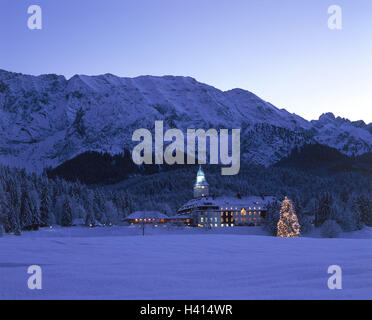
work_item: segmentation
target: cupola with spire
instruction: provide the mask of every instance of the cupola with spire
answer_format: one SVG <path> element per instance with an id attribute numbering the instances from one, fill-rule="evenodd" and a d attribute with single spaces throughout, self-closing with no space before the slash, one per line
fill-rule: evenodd
<path id="1" fill-rule="evenodd" d="M 201 166 L 199 166 L 199 169 L 197 173 L 196 182 L 194 185 L 194 198 L 198 198 L 207 197 L 209 196 L 209 185 L 206 180 L 204 172 Z"/>

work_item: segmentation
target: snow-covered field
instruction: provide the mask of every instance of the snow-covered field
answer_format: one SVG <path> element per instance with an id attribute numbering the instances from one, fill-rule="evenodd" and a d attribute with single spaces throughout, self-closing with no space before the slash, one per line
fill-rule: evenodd
<path id="1" fill-rule="evenodd" d="M 301 238 L 283 239 L 265 236 L 259 228 L 232 228 L 215 232 L 196 229 L 176 230 L 147 228 L 145 237 L 141 236 L 141 230 L 137 228 L 119 227 L 92 229 L 76 227 L 72 228 L 45 229 L 35 232 L 24 233 L 21 237 L 9 235 L 0 238 L 0 299 L 372 299 L 372 227 L 355 233 L 346 234 L 340 239 Z M 328 277 L 327 270 L 330 265 L 340 265 L 343 272 L 343 290 L 329 290 L 327 285 Z M 42 267 L 42 290 L 30 290 L 27 286 L 27 267 L 36 264 Z"/>

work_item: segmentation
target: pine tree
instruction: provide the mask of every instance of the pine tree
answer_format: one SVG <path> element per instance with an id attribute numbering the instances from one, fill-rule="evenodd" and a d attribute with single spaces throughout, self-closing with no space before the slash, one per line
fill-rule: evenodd
<path id="1" fill-rule="evenodd" d="M 117 210 L 118 218 L 119 219 L 121 219 L 125 217 L 125 203 L 122 193 L 116 192 L 114 192 L 112 198 Z"/>
<path id="2" fill-rule="evenodd" d="M 14 185 L 11 180 L 8 185 L 8 191 L 5 198 L 4 203 L 4 210 L 6 211 L 6 215 L 5 232 L 12 232 L 16 234 L 20 234 L 21 225 L 20 224 L 20 211 L 21 205 L 20 203 L 21 199 L 20 190 L 18 186 L 14 182 Z"/>
<path id="3" fill-rule="evenodd" d="M 103 194 L 100 190 L 96 190 L 94 191 L 93 202 L 93 208 L 95 216 L 95 219 L 100 223 L 105 224 L 107 219 L 106 220 L 104 204 L 105 202 Z"/>
<path id="4" fill-rule="evenodd" d="M 67 196 L 65 196 L 63 200 L 62 208 L 62 212 L 61 225 L 64 226 L 71 226 L 72 224 L 73 217 L 72 214 L 72 210 L 70 204 L 69 197 Z"/>
<path id="5" fill-rule="evenodd" d="M 278 222 L 280 218 L 280 213 L 279 215 L 280 209 L 280 204 L 276 201 L 271 203 L 267 204 L 266 212 L 263 223 L 264 223 L 264 229 L 269 232 L 270 235 L 275 236 L 277 235 L 277 230 Z"/>
<path id="6" fill-rule="evenodd" d="M 29 205 L 32 217 L 32 227 L 34 230 L 38 230 L 39 227 L 41 222 L 40 215 L 40 202 L 38 193 L 34 190 L 31 190 L 29 193 Z"/>
<path id="7" fill-rule="evenodd" d="M 22 229 L 25 230 L 31 230 L 33 225 L 33 220 L 31 204 L 31 200 L 28 191 L 28 187 L 25 183 L 22 187 L 21 194 L 20 218 L 20 224 Z"/>
<path id="8" fill-rule="evenodd" d="M 6 209 L 6 200 L 1 184 L 0 185 L 0 237 L 2 237 L 4 232 L 3 224 L 4 226 L 6 221 L 7 220 Z"/>
<path id="9" fill-rule="evenodd" d="M 114 204 L 111 200 L 107 200 L 104 205 L 104 211 L 106 219 L 105 225 L 106 224 L 111 225 L 115 222 L 117 222 L 116 216 L 117 218 L 117 215 L 118 217 L 117 210 Z"/>
<path id="10" fill-rule="evenodd" d="M 94 212 L 93 207 L 93 201 L 94 197 L 91 191 L 88 191 L 87 194 L 85 204 L 85 209 L 86 213 L 85 220 L 85 225 L 88 226 L 94 226 L 96 221 Z"/>
<path id="11" fill-rule="evenodd" d="M 85 225 L 88 226 L 93 227 L 95 224 L 95 220 L 93 211 L 90 210 L 89 212 L 88 210 L 85 218 Z"/>
<path id="12" fill-rule="evenodd" d="M 50 203 L 51 203 L 47 184 L 44 184 L 42 189 L 40 203 L 40 214 L 41 226 L 45 227 L 49 225 L 50 223 L 49 215 L 50 207 Z"/>
<path id="13" fill-rule="evenodd" d="M 327 220 L 331 218 L 332 213 L 333 197 L 328 193 L 324 193 L 319 201 L 319 203 L 315 213 L 315 227 L 319 227 L 320 226 Z"/>
<path id="14" fill-rule="evenodd" d="M 277 235 L 279 237 L 298 237 L 300 234 L 300 226 L 291 201 L 290 201 L 286 196 L 284 200 L 283 200 L 280 212 L 280 219 L 277 226 L 278 230 Z"/>
<path id="15" fill-rule="evenodd" d="M 361 219 L 366 226 L 372 227 L 372 201 L 367 197 L 362 195 L 357 198 L 355 202 L 356 202 L 355 205 L 358 210 L 359 208 Z"/>
<path id="16" fill-rule="evenodd" d="M 125 209 L 126 215 L 127 215 L 133 212 L 134 208 L 133 207 L 133 200 L 131 196 L 127 193 L 125 195 Z"/>

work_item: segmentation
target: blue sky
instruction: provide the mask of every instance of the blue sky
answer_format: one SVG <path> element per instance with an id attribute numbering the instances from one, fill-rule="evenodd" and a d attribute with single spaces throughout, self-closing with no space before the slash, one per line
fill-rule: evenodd
<path id="1" fill-rule="evenodd" d="M 308 119 L 316 119 L 325 111 L 354 120 L 372 121 L 372 1 L 368 0 L 147 0 L 41 0 L 0 0 L 0 37 L 1 41 L 0 68 L 7 70 L 29 74 L 56 73 L 70 77 L 74 74 L 101 74 L 109 72 L 120 76 L 157 75 L 169 74 L 190 76 L 223 90 L 238 87 L 249 90 L 277 106 L 298 114 Z M 27 26 L 27 7 L 33 4 L 40 5 L 43 11 L 43 30 L 29 30 Z M 343 30 L 328 30 L 328 6 L 338 4 L 343 9 Z"/>

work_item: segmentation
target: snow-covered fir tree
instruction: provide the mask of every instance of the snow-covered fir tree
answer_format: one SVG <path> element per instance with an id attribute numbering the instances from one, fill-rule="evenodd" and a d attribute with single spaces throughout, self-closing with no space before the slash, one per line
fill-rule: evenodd
<path id="1" fill-rule="evenodd" d="M 270 235 L 275 236 L 277 235 L 277 230 L 278 222 L 280 218 L 280 204 L 277 202 L 272 202 L 267 205 L 267 209 L 263 224 L 265 229 Z"/>
<path id="2" fill-rule="evenodd" d="M 66 196 L 63 198 L 62 207 L 61 226 L 71 226 L 72 224 L 73 218 L 72 211 L 69 198 L 70 197 Z"/>
<path id="3" fill-rule="evenodd" d="M 85 208 L 86 212 L 85 221 L 84 221 L 86 226 L 94 226 L 96 221 L 93 206 L 94 197 L 93 192 L 89 191 L 87 194 L 87 196 L 85 204 Z"/>
<path id="4" fill-rule="evenodd" d="M 316 227 L 320 227 L 326 220 L 330 219 L 331 215 L 332 215 L 333 201 L 334 201 L 332 195 L 331 195 L 327 192 L 325 192 L 321 197 L 318 202 L 318 205 L 315 212 L 315 225 Z"/>
<path id="5" fill-rule="evenodd" d="M 364 195 L 361 195 L 356 198 L 355 203 L 355 207 L 359 210 L 361 215 L 361 219 L 366 226 L 372 227 L 372 199 Z"/>
<path id="6" fill-rule="evenodd" d="M 48 226 L 50 223 L 50 210 L 51 200 L 49 194 L 48 186 L 47 184 L 43 184 L 40 199 L 40 222 L 41 226 Z"/>
<path id="7" fill-rule="evenodd" d="M 32 205 L 31 196 L 29 192 L 29 188 L 27 184 L 23 184 L 25 185 L 22 185 L 21 194 L 20 218 L 20 220 L 22 229 L 31 230 L 33 225 L 34 220 L 33 217 L 33 209 Z"/>

